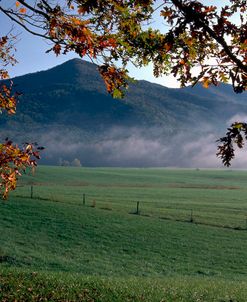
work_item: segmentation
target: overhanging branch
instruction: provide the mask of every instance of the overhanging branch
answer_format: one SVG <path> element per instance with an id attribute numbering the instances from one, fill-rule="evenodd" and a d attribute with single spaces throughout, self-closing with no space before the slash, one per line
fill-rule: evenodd
<path id="1" fill-rule="evenodd" d="M 199 13 L 198 13 L 190 7 L 186 5 L 185 5 L 179 0 L 171 0 L 174 5 L 183 13 L 186 18 L 191 20 L 191 19 L 195 22 L 208 33 L 211 37 L 221 45 L 225 52 L 232 61 L 243 71 L 247 73 L 247 65 L 245 64 L 234 55 L 227 44 L 224 38 L 217 35 L 212 28 L 209 27 L 202 19 Z"/>
<path id="2" fill-rule="evenodd" d="M 38 33 L 33 31 L 26 26 L 21 22 L 16 19 L 10 14 L 0 6 L 0 11 L 2 11 L 6 16 L 19 25 L 23 28 L 28 32 L 36 36 L 37 36 L 53 41 L 53 39 L 43 34 Z"/>

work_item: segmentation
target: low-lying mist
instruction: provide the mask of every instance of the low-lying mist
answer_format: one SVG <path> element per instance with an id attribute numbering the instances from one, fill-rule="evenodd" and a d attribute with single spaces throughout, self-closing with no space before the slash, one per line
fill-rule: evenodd
<path id="1" fill-rule="evenodd" d="M 241 114 L 237 114 L 223 124 L 221 129 L 215 129 L 214 125 L 198 123 L 197 127 L 192 127 L 188 129 L 180 128 L 174 129 L 162 127 L 113 127 L 102 130 L 93 129 L 90 131 L 82 130 L 78 128 L 67 127 L 55 125 L 37 129 L 31 133 L 19 129 L 19 132 L 11 133 L 11 130 L 7 135 L 12 138 L 18 138 L 19 143 L 26 141 L 36 141 L 46 149 L 41 154 L 42 160 L 39 162 L 44 164 L 84 166 L 88 167 L 107 166 L 112 167 L 116 166 L 121 167 L 170 167 L 193 168 L 224 168 L 220 159 L 216 157 L 217 149 L 217 139 L 224 135 L 227 128 L 233 121 L 246 121 L 247 117 Z M 232 162 L 232 168 L 247 168 L 247 150 L 236 150 L 236 157 Z M 6 135 L 6 130 L 4 134 L 0 132 L 2 140 Z"/>
<path id="2" fill-rule="evenodd" d="M 195 129 L 191 130 L 182 129 L 173 133 L 168 133 L 166 129 L 152 128 L 141 129 L 139 128 L 118 127 L 109 129 L 99 134 L 89 133 L 80 133 L 80 131 L 59 129 L 49 131 L 41 134 L 39 142 L 46 147 L 43 157 L 42 162 L 52 164 L 67 165 L 72 164 L 75 159 L 79 160 L 82 166 L 88 166 L 149 167 L 215 168 L 223 167 L 220 159 L 216 157 L 217 149 L 217 139 L 225 133 L 214 132 L 207 124 L 203 127 L 198 127 L 199 130 Z M 236 156 L 232 163 L 232 168 L 247 168 L 247 160 L 246 151 L 237 151 Z M 227 121 L 226 125 L 231 124 Z"/>

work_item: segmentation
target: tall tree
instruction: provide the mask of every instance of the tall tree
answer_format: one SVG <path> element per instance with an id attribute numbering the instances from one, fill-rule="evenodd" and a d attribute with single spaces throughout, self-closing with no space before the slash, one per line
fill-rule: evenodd
<path id="1" fill-rule="evenodd" d="M 211 84 L 216 85 L 220 82 L 231 82 L 235 93 L 241 93 L 247 89 L 247 22 L 246 18 L 247 8 L 246 0 L 229 0 L 227 5 L 222 3 L 221 7 L 204 5 L 203 1 L 195 0 L 93 0 L 65 0 L 57 2 L 52 0 L 46 0 L 26 1 L 7 1 L 7 5 L 0 1 L 0 11 L 13 22 L 31 34 L 44 38 L 52 42 L 52 47 L 46 51 L 53 51 L 56 55 L 74 52 L 82 58 L 86 56 L 98 64 L 100 73 L 106 85 L 107 91 L 115 97 L 122 97 L 130 79 L 128 75 L 127 64 L 132 63 L 140 68 L 153 62 L 153 72 L 155 76 L 172 74 L 179 80 L 182 86 L 190 84 L 194 85 L 200 81 L 206 89 Z M 240 148 L 243 144 L 243 138 L 241 134 L 246 124 L 238 123 L 229 128 L 229 133 L 222 139 L 218 154 L 222 159 L 224 164 L 229 165 L 234 155 L 233 145 L 235 141 Z M 0 106 L 11 114 L 15 112 L 17 95 L 12 94 L 12 87 L 3 83 L 0 93 Z M 15 60 L 11 54 L 14 35 L 10 33 L 0 39 L 0 59 L 3 65 L 14 64 Z M 12 162 L 16 169 L 10 173 L 17 175 L 19 170 L 14 163 L 14 154 L 5 169 L 3 164 L 6 160 L 4 152 L 0 149 L 0 153 L 4 159 L 0 163 L 2 179 L 6 179 L 6 169 L 13 169 Z M 155 29 L 151 27 L 153 20 L 158 15 L 167 26 L 165 31 Z M 0 73 L 1 79 L 6 79 L 8 75 L 6 68 L 1 68 Z M 24 166 L 36 163 L 29 158 L 30 162 L 25 162 Z M 232 135 L 232 129 L 238 130 L 238 136 Z M 38 155 L 32 148 L 30 157 Z M 3 182 L 1 186 L 6 188 L 7 184 Z"/>

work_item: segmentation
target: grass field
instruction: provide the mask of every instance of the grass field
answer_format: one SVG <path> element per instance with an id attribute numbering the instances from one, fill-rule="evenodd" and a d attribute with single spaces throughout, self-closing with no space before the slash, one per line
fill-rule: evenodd
<path id="1" fill-rule="evenodd" d="M 247 171 L 216 170 L 116 169 L 99 168 L 95 169 L 40 166 L 34 176 L 28 175 L 22 178 L 19 188 L 10 195 L 9 201 L 0 203 L 0 301 L 9 301 L 40 301 L 45 297 L 50 301 L 220 301 L 247 301 L 247 265 L 247 226 L 246 222 L 247 208 Z M 138 200 L 140 215 L 134 215 Z M 33 198 L 31 198 L 31 186 L 33 186 Z M 85 206 L 83 202 L 83 194 L 85 194 Z"/>

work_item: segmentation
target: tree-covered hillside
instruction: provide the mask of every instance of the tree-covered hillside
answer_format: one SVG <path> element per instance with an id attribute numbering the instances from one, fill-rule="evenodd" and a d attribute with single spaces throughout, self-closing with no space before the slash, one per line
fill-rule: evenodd
<path id="1" fill-rule="evenodd" d="M 14 79 L 15 89 L 23 94 L 20 99 L 17 109 L 18 114 L 12 117 L 5 115 L 0 119 L 2 138 L 8 136 L 21 142 L 27 139 L 40 142 L 47 147 L 43 157 L 45 162 L 56 164 L 59 158 L 70 160 L 77 157 L 86 165 L 146 165 L 177 165 L 177 158 L 170 159 L 162 161 L 162 155 L 165 147 L 178 149 L 180 144 L 186 143 L 203 136 L 214 135 L 216 139 L 226 127 L 226 122 L 236 114 L 247 115 L 247 105 L 244 101 L 246 94 L 237 95 L 226 85 L 205 89 L 199 85 L 193 88 L 173 89 L 144 81 L 139 81 L 131 85 L 124 99 L 118 100 L 108 95 L 102 80 L 97 71 L 96 65 L 77 59 L 73 59 L 52 69 L 22 76 Z M 142 158 L 143 149 L 155 143 L 155 149 L 151 149 L 150 153 L 157 152 L 161 156 L 159 161 L 149 161 L 149 149 Z M 136 144 L 135 154 L 133 157 L 128 145 Z M 130 151 L 126 162 L 126 154 L 123 154 L 123 147 Z M 112 160 L 109 152 L 119 153 Z M 67 145 L 71 146 L 69 151 Z M 183 162 L 182 166 L 187 164 Z"/>

